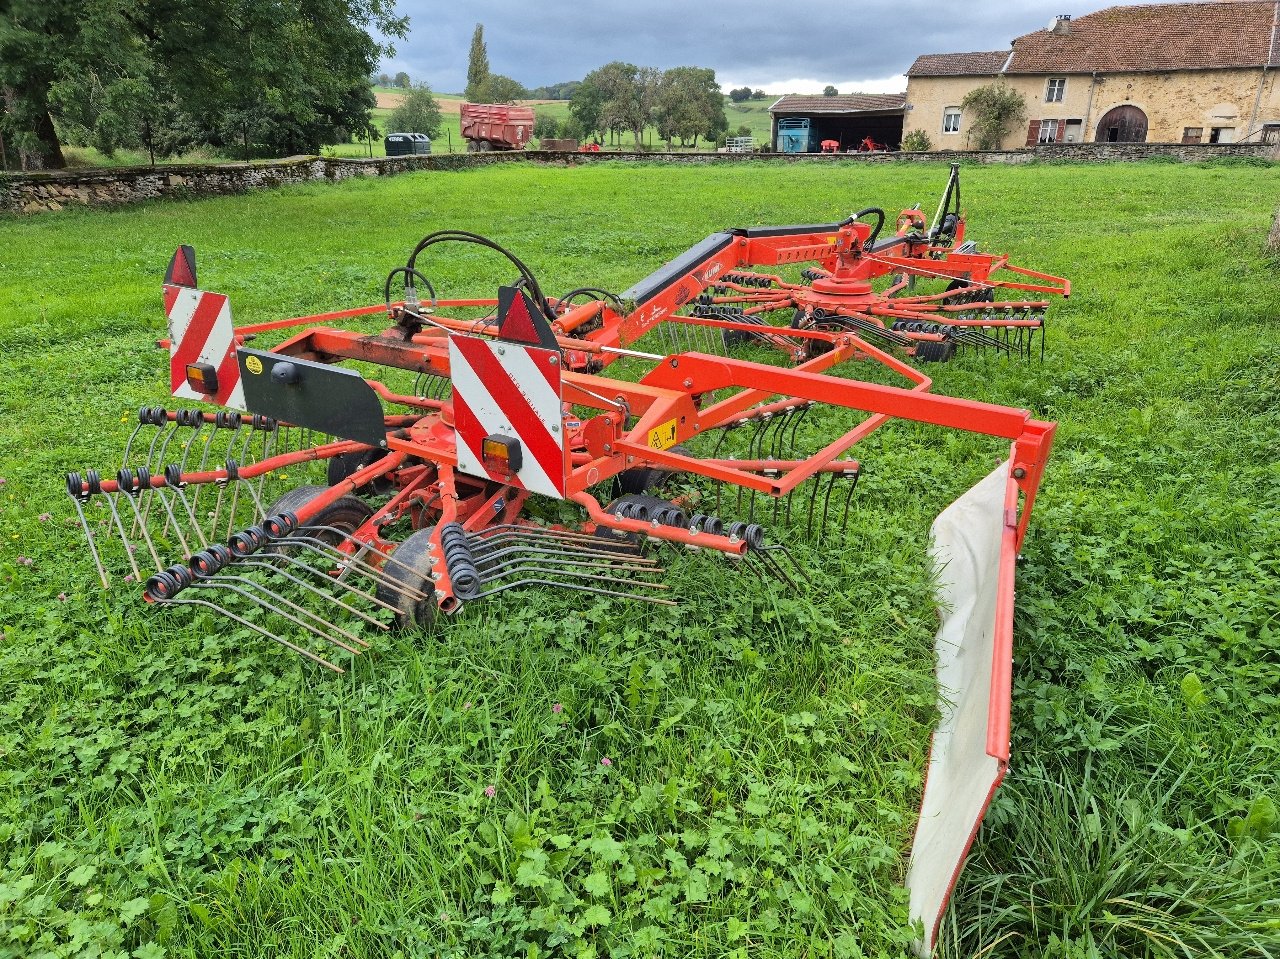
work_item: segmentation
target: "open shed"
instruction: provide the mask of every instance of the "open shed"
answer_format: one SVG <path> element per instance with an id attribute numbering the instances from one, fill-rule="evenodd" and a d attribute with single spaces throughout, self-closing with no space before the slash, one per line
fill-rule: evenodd
<path id="1" fill-rule="evenodd" d="M 836 141 L 840 153 L 857 148 L 868 138 L 879 144 L 895 149 L 899 147 L 903 133 L 905 93 L 892 94 L 855 94 L 832 96 L 788 95 L 781 97 L 770 107 L 772 148 L 778 152 L 820 152 L 823 140 Z"/>

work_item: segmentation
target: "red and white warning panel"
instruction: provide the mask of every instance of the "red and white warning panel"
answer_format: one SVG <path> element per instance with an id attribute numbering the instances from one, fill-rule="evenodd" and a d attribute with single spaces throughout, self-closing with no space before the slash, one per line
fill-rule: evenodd
<path id="1" fill-rule="evenodd" d="M 242 411 L 246 409 L 236 353 L 237 346 L 228 298 L 221 294 L 196 289 L 194 251 L 184 245 L 175 253 L 167 272 L 163 289 L 165 310 L 168 321 L 171 361 L 171 392 L 174 397 L 210 402 Z"/>
<path id="2" fill-rule="evenodd" d="M 565 498 L 568 468 L 562 421 L 560 351 L 510 341 L 455 335 L 449 337 L 449 351 L 458 470 L 468 475 L 497 481 L 549 496 Z"/>

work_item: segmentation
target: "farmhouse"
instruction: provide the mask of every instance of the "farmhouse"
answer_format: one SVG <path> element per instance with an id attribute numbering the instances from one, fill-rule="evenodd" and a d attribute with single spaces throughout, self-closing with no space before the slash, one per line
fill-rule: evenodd
<path id="1" fill-rule="evenodd" d="M 820 152 L 824 141 L 833 142 L 840 152 L 856 149 L 869 139 L 875 143 L 897 146 L 902 138 L 904 93 L 890 94 L 857 94 L 830 96 L 787 95 L 780 98 L 768 108 L 771 116 L 771 142 L 775 151 L 786 153 Z"/>
<path id="2" fill-rule="evenodd" d="M 1026 124 L 1009 133 L 1001 145 L 1005 149 L 1055 142 L 1153 142 L 1218 143 L 1265 140 L 1280 143 L 1280 88 L 1276 82 L 1280 58 L 1280 3 L 1273 0 L 1211 0 L 1204 2 L 1111 7 L 1076 19 L 1060 15 L 1047 28 L 1014 39 L 1010 50 L 922 55 L 909 68 L 903 132 L 923 131 L 936 149 L 970 149 L 970 121 L 962 106 L 966 93 L 1000 79 L 1024 96 L 1027 107 Z"/>

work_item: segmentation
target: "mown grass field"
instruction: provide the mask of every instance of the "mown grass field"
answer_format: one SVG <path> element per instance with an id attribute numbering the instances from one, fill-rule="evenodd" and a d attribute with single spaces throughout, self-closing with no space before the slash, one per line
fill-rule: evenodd
<path id="1" fill-rule="evenodd" d="M 176 243 L 196 245 L 203 286 L 228 293 L 241 323 L 379 301 L 382 278 L 424 234 L 446 226 L 477 230 L 513 247 L 551 293 L 587 283 L 620 290 L 716 228 L 756 223 L 825 222 L 874 203 L 891 211 L 936 198 L 946 167 L 847 164 L 704 168 L 514 166 L 302 187 L 248 196 L 0 221 L 0 956 L 901 956 L 913 936 L 900 886 L 934 717 L 927 531 L 932 515 L 991 468 L 1000 446 L 924 430 L 887 427 L 857 449 L 865 468 L 848 540 L 807 556 L 818 584 L 810 591 L 768 590 L 717 565 L 675 564 L 686 603 L 673 611 L 536 591 L 480 603 L 431 632 L 376 638 L 376 650 L 337 678 L 209 615 L 147 609 L 131 588 L 99 589 L 60 479 L 67 469 L 114 469 L 136 407 L 166 399 L 167 357 L 150 346 L 164 328 L 158 281 Z M 971 237 L 1023 264 L 1072 277 L 1076 293 L 1051 313 L 1047 361 L 1025 365 L 969 356 L 932 370 L 937 391 L 1028 408 L 1061 424 L 1027 544 L 1018 587 L 1012 770 L 982 830 L 944 929 L 946 956 L 1275 956 L 1280 938 L 1280 654 L 1280 359 L 1276 265 L 1261 249 L 1280 183 L 1275 165 L 974 166 L 964 173 Z M 489 258 L 466 253 L 431 264 L 448 293 L 487 292 L 503 275 Z"/>

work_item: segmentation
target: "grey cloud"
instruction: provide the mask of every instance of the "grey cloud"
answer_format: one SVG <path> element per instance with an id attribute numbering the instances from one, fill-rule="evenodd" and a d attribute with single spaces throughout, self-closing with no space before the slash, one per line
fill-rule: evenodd
<path id="1" fill-rule="evenodd" d="M 402 69 L 441 92 L 458 92 L 464 85 L 469 42 L 475 23 L 483 22 L 491 68 L 531 87 L 579 78 L 607 61 L 620 60 L 663 68 L 690 64 L 715 68 L 718 78 L 784 93 L 787 82 L 801 77 L 844 86 L 892 78 L 904 72 L 918 54 L 1005 49 L 1015 36 L 1045 27 L 1056 14 L 1082 15 L 1100 6 L 1066 0 L 1011 3 L 992 0 L 946 3 L 911 0 L 870 0 L 822 5 L 754 0 L 657 0 L 646 2 L 548 0 L 538 3 L 480 0 L 466 4 L 440 4 L 417 0 L 399 0 L 398 10 L 411 18 L 411 36 L 384 66 L 392 72 Z"/>

